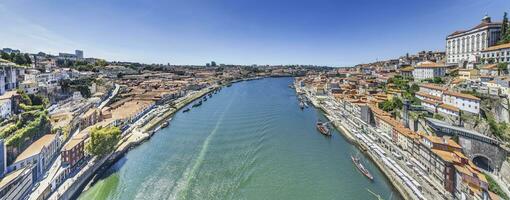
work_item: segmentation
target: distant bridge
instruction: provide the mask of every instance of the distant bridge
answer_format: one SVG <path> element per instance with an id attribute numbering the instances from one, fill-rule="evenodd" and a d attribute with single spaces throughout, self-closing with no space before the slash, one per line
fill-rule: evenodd
<path id="1" fill-rule="evenodd" d="M 459 143 L 462 147 L 464 152 L 473 163 L 485 170 L 490 171 L 494 170 L 498 171 L 505 160 L 507 156 L 507 150 L 501 147 L 501 142 L 470 129 L 466 129 L 462 127 L 454 126 L 446 122 L 439 120 L 431 118 L 426 118 L 427 125 L 437 134 L 441 136 L 445 135 L 450 136 L 458 136 L 459 140 Z"/>

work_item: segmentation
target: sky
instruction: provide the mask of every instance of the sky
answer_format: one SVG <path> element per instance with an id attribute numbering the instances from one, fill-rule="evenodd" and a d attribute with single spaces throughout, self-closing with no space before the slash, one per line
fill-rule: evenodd
<path id="1" fill-rule="evenodd" d="M 89 0 L 85 1 L 57 0 L 0 0 L 0 48 L 8 47 L 31 53 L 43 52 L 55 54 L 59 52 L 72 52 L 76 49 L 84 50 L 85 57 L 101 58 L 111 61 L 127 61 L 149 63 L 202 65 L 211 61 L 227 64 L 304 64 L 338 66 L 348 66 L 399 57 L 408 53 L 412 54 L 422 50 L 444 50 L 446 36 L 456 30 L 468 29 L 478 24 L 485 14 L 491 16 L 493 21 L 501 21 L 504 12 L 510 12 L 510 0 L 504 0 L 344 0 L 125 0 Z"/>

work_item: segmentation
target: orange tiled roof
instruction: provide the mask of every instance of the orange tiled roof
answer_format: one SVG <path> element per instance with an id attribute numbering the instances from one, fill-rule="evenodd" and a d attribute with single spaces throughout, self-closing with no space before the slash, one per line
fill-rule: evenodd
<path id="1" fill-rule="evenodd" d="M 432 95 L 422 92 L 418 92 L 414 94 L 420 96 L 427 98 L 432 99 L 439 101 L 442 101 L 441 97 L 436 96 Z"/>
<path id="2" fill-rule="evenodd" d="M 484 52 L 497 50 L 510 48 L 510 43 L 506 43 L 506 44 L 497 45 L 489 47 L 481 51 Z"/>
<path id="3" fill-rule="evenodd" d="M 440 85 L 431 83 L 423 83 L 425 84 L 421 84 L 418 86 L 430 89 L 438 90 L 442 91 L 446 89 L 446 88 Z"/>
<path id="4" fill-rule="evenodd" d="M 487 65 L 486 65 L 482 67 L 481 68 L 481 69 L 492 70 L 496 70 L 497 68 L 497 64 L 489 64 Z"/>
<path id="5" fill-rule="evenodd" d="M 468 94 L 461 93 L 457 92 L 449 91 L 445 91 L 444 90 L 443 95 L 446 95 L 458 97 L 468 99 L 475 100 L 479 101 L 480 99 L 478 97 Z"/>
<path id="6" fill-rule="evenodd" d="M 439 107 L 452 111 L 457 112 L 457 114 L 460 110 L 456 107 L 446 104 L 442 103 L 444 104 L 440 104 Z"/>
<path id="7" fill-rule="evenodd" d="M 442 64 L 437 63 L 430 61 L 425 61 L 418 63 L 416 66 L 416 68 L 441 68 L 446 67 Z"/>

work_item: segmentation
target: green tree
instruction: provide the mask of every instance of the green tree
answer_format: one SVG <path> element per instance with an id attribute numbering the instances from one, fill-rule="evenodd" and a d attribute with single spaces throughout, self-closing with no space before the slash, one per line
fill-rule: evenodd
<path id="1" fill-rule="evenodd" d="M 485 173 L 484 174 L 489 184 L 489 191 L 490 191 L 500 196 L 504 199 L 509 199 L 509 198 L 506 194 L 492 177 Z"/>
<path id="2" fill-rule="evenodd" d="M 32 103 L 32 105 L 42 105 L 44 107 L 48 105 L 49 103 L 49 99 L 46 97 L 39 94 L 35 95 L 37 94 L 31 94 L 29 95 L 28 95 Z"/>
<path id="3" fill-rule="evenodd" d="M 29 65 L 32 64 L 32 61 L 28 53 L 25 53 L 24 55 L 25 63 L 23 63 Z"/>
<path id="4" fill-rule="evenodd" d="M 497 64 L 498 74 L 499 75 L 508 73 L 508 63 L 504 62 L 503 63 L 499 63 Z"/>
<path id="5" fill-rule="evenodd" d="M 26 62 L 25 57 L 21 54 L 15 54 L 15 56 L 13 60 L 13 62 L 19 65 L 24 65 Z"/>
<path id="6" fill-rule="evenodd" d="M 444 83 L 441 77 L 434 77 L 432 81 L 432 82 L 436 84 L 440 84 Z"/>
<path id="7" fill-rule="evenodd" d="M 108 65 L 107 61 L 100 59 L 96 61 L 95 64 L 95 65 L 100 67 L 104 67 Z"/>
<path id="8" fill-rule="evenodd" d="M 26 91 L 24 91 L 20 89 L 18 89 L 17 92 L 21 97 L 21 103 L 25 104 L 26 105 L 32 105 L 32 102 L 30 98 L 25 92 Z"/>
<path id="9" fill-rule="evenodd" d="M 11 52 L 9 58 L 11 59 L 8 59 L 12 62 L 13 62 L 15 57 L 16 57 L 16 54 L 13 52 Z"/>
<path id="10" fill-rule="evenodd" d="M 4 52 L 1 52 L 1 56 L 0 57 L 5 60 L 9 60 L 10 62 L 11 59 L 9 54 Z"/>
<path id="11" fill-rule="evenodd" d="M 415 93 L 419 91 L 420 88 L 418 84 L 414 83 L 411 85 L 410 91 L 411 93 Z"/>
<path id="12" fill-rule="evenodd" d="M 507 13 L 508 12 L 504 12 L 504 13 L 501 30 L 500 41 L 499 40 L 498 44 L 502 44 L 509 43 L 510 41 L 510 27 L 509 29 L 510 24 L 508 20 Z"/>
<path id="13" fill-rule="evenodd" d="M 88 153 L 92 155 L 101 157 L 108 154 L 114 151 L 116 146 L 120 139 L 121 132 L 119 128 L 115 127 L 94 127 L 91 131 L 90 135 L 90 139 L 86 145 L 85 148 Z"/>
<path id="14" fill-rule="evenodd" d="M 401 99 L 397 97 L 394 97 L 390 100 L 386 100 L 379 104 L 379 108 L 387 112 L 392 112 L 396 110 L 394 109 L 402 109 L 403 105 L 403 103 Z"/>
<path id="15" fill-rule="evenodd" d="M 502 21 L 501 31 L 500 35 L 501 34 L 500 38 L 503 39 L 507 36 L 508 27 L 508 23 L 507 12 L 504 12 L 503 20 Z"/>

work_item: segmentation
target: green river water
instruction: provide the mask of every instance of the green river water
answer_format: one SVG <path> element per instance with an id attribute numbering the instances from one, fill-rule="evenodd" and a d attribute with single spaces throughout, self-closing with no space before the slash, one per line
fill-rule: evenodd
<path id="1" fill-rule="evenodd" d="M 186 113 L 179 112 L 175 114 L 168 127 L 158 131 L 150 140 L 132 150 L 105 172 L 98 181 L 80 195 L 77 199 L 117 199 L 121 200 L 132 199 L 377 199 L 369 190 L 381 195 L 385 199 L 399 199 L 398 195 L 384 176 L 369 159 L 360 154 L 366 166 L 374 176 L 374 181 L 370 181 L 357 170 L 351 161 L 350 155 L 360 153 L 355 147 L 347 142 L 341 134 L 334 130 L 331 138 L 324 137 L 315 129 L 315 122 L 326 119 L 321 112 L 312 107 L 301 110 L 294 90 L 287 86 L 292 83 L 293 78 L 267 78 L 259 80 L 237 83 L 230 87 L 224 88 L 201 106 Z"/>

